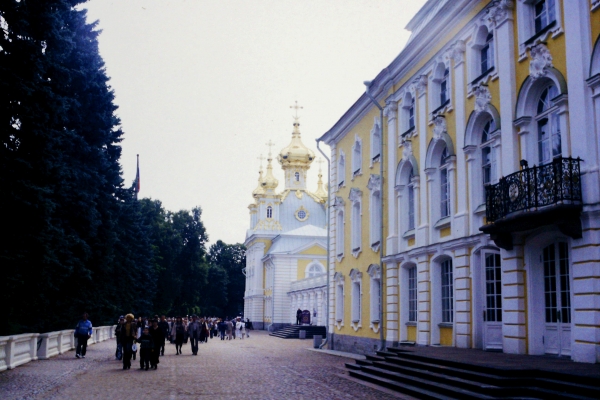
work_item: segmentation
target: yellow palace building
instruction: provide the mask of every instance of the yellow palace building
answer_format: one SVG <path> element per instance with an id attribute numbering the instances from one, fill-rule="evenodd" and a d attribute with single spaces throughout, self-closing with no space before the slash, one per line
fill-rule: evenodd
<path id="1" fill-rule="evenodd" d="M 429 0 L 407 26 L 412 35 L 402 52 L 367 85 L 367 90 L 320 140 L 330 147 L 329 292 L 328 344 L 332 349 L 365 353 L 382 346 L 406 342 L 420 345 L 476 348 L 520 354 L 556 354 L 581 362 L 598 363 L 600 354 L 600 0 Z"/>

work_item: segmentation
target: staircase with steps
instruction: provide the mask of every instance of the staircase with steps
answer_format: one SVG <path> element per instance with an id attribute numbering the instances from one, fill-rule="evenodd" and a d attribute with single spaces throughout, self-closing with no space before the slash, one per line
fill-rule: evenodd
<path id="1" fill-rule="evenodd" d="M 539 370 L 489 367 L 461 362 L 423 356 L 401 348 L 388 348 L 388 351 L 380 351 L 373 355 L 366 356 L 366 360 L 358 360 L 354 363 L 346 363 L 349 375 L 355 378 L 421 399 L 493 399 L 497 398 L 508 399 L 600 399 L 600 382 L 596 379 L 563 373 Z"/>
<path id="2" fill-rule="evenodd" d="M 288 339 L 299 339 L 299 331 L 302 330 L 306 331 L 306 339 L 312 339 L 314 335 L 320 335 L 325 339 L 326 332 L 326 328 L 323 326 L 299 325 L 291 325 L 283 328 L 277 331 L 270 333 L 270 336 L 273 336 Z"/>

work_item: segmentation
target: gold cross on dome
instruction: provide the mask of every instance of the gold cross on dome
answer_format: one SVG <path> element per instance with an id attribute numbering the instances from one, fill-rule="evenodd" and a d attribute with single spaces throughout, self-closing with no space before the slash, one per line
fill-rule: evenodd
<path id="1" fill-rule="evenodd" d="M 321 166 L 324 162 L 322 158 L 320 157 L 319 157 L 316 162 L 317 162 L 318 165 L 319 163 L 319 172 L 321 172 Z"/>
<path id="2" fill-rule="evenodd" d="M 292 109 L 295 109 L 295 114 L 296 114 L 294 118 L 297 120 L 299 118 L 298 114 L 298 110 L 304 108 L 301 106 L 299 106 L 297 101 L 295 101 L 295 105 L 289 107 Z"/>
<path id="3" fill-rule="evenodd" d="M 262 169 L 262 163 L 264 159 L 265 161 L 265 158 L 262 154 L 258 157 L 256 158 L 259 159 L 260 163 L 260 169 Z"/>
<path id="4" fill-rule="evenodd" d="M 276 143 L 273 143 L 270 139 L 268 143 L 265 144 L 268 146 L 269 146 L 269 159 L 271 156 L 271 150 L 272 146 L 276 145 L 274 144 Z"/>

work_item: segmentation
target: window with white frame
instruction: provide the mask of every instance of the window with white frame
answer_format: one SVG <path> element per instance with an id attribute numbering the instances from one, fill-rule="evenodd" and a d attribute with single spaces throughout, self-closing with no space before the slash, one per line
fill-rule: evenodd
<path id="1" fill-rule="evenodd" d="M 561 11 L 560 2 L 556 0 L 522 0 L 517 2 L 517 8 L 519 39 L 519 52 L 521 57 L 526 56 L 526 50 L 536 43 L 546 41 L 550 33 L 555 35 L 563 31 L 560 13 Z"/>
<path id="2" fill-rule="evenodd" d="M 452 260 L 448 259 L 441 262 L 440 266 L 441 278 L 441 306 L 442 316 L 441 323 L 453 323 L 453 281 Z"/>
<path id="3" fill-rule="evenodd" d="M 402 102 L 402 122 L 401 120 L 403 136 L 411 132 L 415 129 L 415 99 L 410 93 L 406 93 Z"/>
<path id="4" fill-rule="evenodd" d="M 414 177 L 412 169 L 411 169 L 406 188 L 407 188 L 407 205 L 406 209 L 407 219 L 407 225 L 408 231 L 415 230 L 415 219 L 414 188 L 413 177 Z"/>
<path id="5" fill-rule="evenodd" d="M 371 265 L 367 271 L 370 277 L 370 319 L 372 323 L 380 323 L 381 292 L 381 274 L 379 266 L 375 265 Z"/>
<path id="6" fill-rule="evenodd" d="M 534 15 L 534 32 L 538 33 L 550 26 L 554 22 L 556 21 L 556 17 L 555 0 L 538 0 L 532 3 L 533 7 Z"/>
<path id="7" fill-rule="evenodd" d="M 344 312 L 344 278 L 340 273 L 336 273 L 334 277 L 335 287 L 335 317 L 336 323 L 340 324 L 343 322 Z"/>
<path id="8" fill-rule="evenodd" d="M 350 192 L 349 198 L 352 203 L 351 208 L 351 242 L 352 252 L 355 257 L 358 257 L 358 255 L 361 250 L 362 230 L 361 205 L 361 200 L 362 192 L 356 188 L 352 188 Z"/>
<path id="9" fill-rule="evenodd" d="M 362 295 L 361 286 L 362 288 L 362 273 L 355 269 L 350 272 L 351 284 L 351 320 L 353 324 L 358 324 L 360 325 L 362 313 L 361 305 L 362 303 L 361 299 Z"/>
<path id="10" fill-rule="evenodd" d="M 273 214 L 273 208 L 270 206 L 268 206 L 266 210 L 266 217 L 269 219 L 271 219 Z"/>
<path id="11" fill-rule="evenodd" d="M 482 131 L 480 148 L 481 154 L 481 166 L 482 170 L 483 186 L 495 183 L 496 181 L 496 159 L 494 150 L 492 146 L 492 139 L 491 135 L 496 129 L 495 124 L 493 120 L 489 120 L 485 125 Z"/>
<path id="12" fill-rule="evenodd" d="M 449 67 L 444 70 L 443 76 L 440 81 L 439 83 L 440 89 L 440 98 L 439 102 L 440 106 L 446 104 L 449 100 Z"/>
<path id="13" fill-rule="evenodd" d="M 439 172 L 439 182 L 440 194 L 439 198 L 440 210 L 440 218 L 444 218 L 450 216 L 450 195 L 448 173 L 448 156 L 447 147 L 445 147 L 441 154 Z"/>
<path id="14" fill-rule="evenodd" d="M 306 278 L 310 278 L 312 277 L 319 276 L 325 273 L 325 269 L 324 269 L 323 265 L 317 262 L 312 262 L 308 267 L 306 273 Z"/>
<path id="15" fill-rule="evenodd" d="M 344 186 L 345 182 L 345 155 L 342 150 L 340 150 L 339 155 L 337 172 L 338 180 L 338 187 L 340 187 Z"/>
<path id="16" fill-rule="evenodd" d="M 381 152 L 381 129 L 379 125 L 380 123 L 378 118 L 375 119 L 374 125 L 371 131 L 371 166 L 376 162 L 380 160 Z"/>
<path id="17" fill-rule="evenodd" d="M 417 292 L 418 294 L 417 285 L 417 270 L 416 266 L 407 269 L 408 275 L 408 322 L 417 323 Z"/>
<path id="18" fill-rule="evenodd" d="M 344 210 L 338 210 L 336 217 L 336 254 L 339 259 L 344 256 Z"/>
<path id="19" fill-rule="evenodd" d="M 357 136 L 352 149 L 352 166 L 353 178 L 361 173 L 362 163 L 362 141 Z"/>
<path id="20" fill-rule="evenodd" d="M 443 62 L 438 62 L 435 67 L 432 73 L 432 87 L 430 104 L 434 114 L 441 110 L 450 103 L 450 78 L 449 67 Z"/>
<path id="21" fill-rule="evenodd" d="M 489 32 L 486 37 L 485 43 L 479 52 L 480 54 L 480 75 L 484 74 L 491 70 L 494 66 L 494 37 L 492 32 Z"/>
<path id="22" fill-rule="evenodd" d="M 295 181 L 298 182 L 300 181 L 300 174 L 299 172 L 295 172 L 294 177 L 295 177 Z"/>
<path id="23" fill-rule="evenodd" d="M 369 213 L 370 215 L 370 240 L 372 251 L 378 251 L 381 241 L 381 182 L 380 175 L 371 175 L 367 186 L 370 191 Z"/>
<path id="24" fill-rule="evenodd" d="M 562 156 L 561 136 L 560 127 L 560 120 L 558 110 L 552 100 L 558 96 L 558 91 L 555 85 L 551 84 L 543 90 L 538 101 L 536 118 L 538 129 L 538 160 L 540 164 L 550 163 L 554 158 Z"/>

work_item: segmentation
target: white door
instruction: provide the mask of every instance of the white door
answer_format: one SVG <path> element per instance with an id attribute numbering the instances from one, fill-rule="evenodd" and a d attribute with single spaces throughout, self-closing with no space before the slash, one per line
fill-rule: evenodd
<path id="1" fill-rule="evenodd" d="M 500 254 L 494 253 L 485 253 L 483 258 L 485 279 L 485 297 L 483 313 L 484 337 L 484 350 L 503 350 L 502 339 L 502 292 Z"/>
<path id="2" fill-rule="evenodd" d="M 562 355 L 567 356 L 571 354 L 571 316 L 570 283 L 569 263 L 568 246 L 566 242 L 559 242 L 545 247 L 542 251 L 542 260 L 544 272 L 545 325 L 545 329 L 543 341 L 545 353 L 549 354 Z"/>

